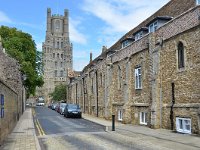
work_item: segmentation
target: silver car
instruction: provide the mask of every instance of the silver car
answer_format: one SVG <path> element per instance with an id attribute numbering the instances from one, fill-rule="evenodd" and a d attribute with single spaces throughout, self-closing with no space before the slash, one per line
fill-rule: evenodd
<path id="1" fill-rule="evenodd" d="M 60 103 L 60 114 L 63 115 L 64 113 L 65 106 L 68 104 L 65 103 Z"/>

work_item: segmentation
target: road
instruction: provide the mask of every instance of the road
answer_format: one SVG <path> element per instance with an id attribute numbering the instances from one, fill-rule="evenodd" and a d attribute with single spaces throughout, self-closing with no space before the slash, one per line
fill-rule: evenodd
<path id="1" fill-rule="evenodd" d="M 44 107 L 35 107 L 34 119 L 36 127 L 38 130 L 37 132 L 40 145 L 42 150 L 160 150 L 179 149 L 183 150 L 192 148 L 180 143 L 176 143 L 169 141 L 164 141 L 164 140 L 139 134 L 128 133 L 124 132 L 114 132 L 110 131 L 105 133 L 103 126 L 93 123 L 84 119 L 72 118 L 66 118 L 54 111 L 48 108 Z"/>
<path id="2" fill-rule="evenodd" d="M 35 107 L 35 115 L 34 119 L 36 123 L 39 142 L 42 149 L 45 150 L 111 150 L 115 149 L 131 150 L 135 149 L 136 150 L 143 149 L 138 146 L 131 143 L 131 139 L 127 140 L 125 136 L 116 135 L 110 132 L 105 132 L 103 126 L 93 123 L 84 119 L 72 118 L 66 118 L 54 111 L 48 108 L 44 107 Z"/>

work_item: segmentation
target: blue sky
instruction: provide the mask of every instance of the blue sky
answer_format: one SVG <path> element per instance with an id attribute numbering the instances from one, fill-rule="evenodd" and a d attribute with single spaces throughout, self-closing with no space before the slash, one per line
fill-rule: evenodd
<path id="1" fill-rule="evenodd" d="M 42 43 L 45 39 L 46 23 L 46 14 L 47 8 L 51 8 L 53 14 L 64 14 L 64 9 L 69 9 L 69 14 L 70 26 L 69 24 L 70 39 L 73 44 L 73 64 L 75 70 L 82 70 L 83 67 L 88 64 L 89 60 L 89 54 L 92 50 L 93 58 L 97 57 L 100 53 L 103 45 L 107 46 L 108 48 L 118 40 L 122 36 L 127 32 L 136 26 L 152 14 L 169 1 L 170 0 L 154 0 L 150 2 L 149 0 L 5 0 L 1 0 L 0 7 L 0 25 L 5 25 L 11 27 L 15 27 L 18 29 L 31 34 L 37 45 L 37 49 L 41 51 Z"/>

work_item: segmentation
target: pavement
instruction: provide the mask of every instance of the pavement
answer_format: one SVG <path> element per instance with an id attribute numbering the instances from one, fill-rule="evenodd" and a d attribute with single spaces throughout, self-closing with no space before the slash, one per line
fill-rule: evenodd
<path id="1" fill-rule="evenodd" d="M 27 108 L 23 114 L 20 118 L 17 124 L 11 134 L 9 134 L 7 138 L 4 142 L 4 143 L 0 148 L 2 150 L 40 150 L 39 142 L 38 141 L 35 130 L 33 119 L 32 112 L 31 108 Z"/>
<path id="2" fill-rule="evenodd" d="M 108 132 L 121 133 L 129 135 L 132 133 L 135 135 L 135 134 L 153 137 L 160 140 L 178 143 L 178 144 L 191 146 L 195 148 L 196 149 L 200 149 L 200 138 L 198 135 L 194 135 L 175 133 L 169 130 L 161 129 L 151 129 L 147 127 L 143 126 L 135 126 L 128 124 L 123 124 L 119 122 L 115 122 L 115 131 L 111 131 L 112 127 L 112 123 L 111 121 L 85 114 L 82 114 L 83 118 L 90 121 L 98 124 L 104 126 L 106 131 Z M 12 133 L 8 135 L 8 137 L 0 148 L 2 150 L 41 150 L 36 133 L 36 131 L 34 125 L 32 112 L 31 108 L 27 108 L 23 114 L 20 118 L 16 126 L 12 132 Z"/>
<path id="3" fill-rule="evenodd" d="M 152 137 L 153 137 L 160 140 L 167 141 L 183 145 L 183 147 L 186 146 L 191 146 L 196 149 L 200 149 L 200 137 L 199 135 L 189 134 L 184 134 L 175 132 L 170 130 L 162 129 L 152 129 L 148 127 L 136 125 L 127 124 L 123 124 L 119 122 L 115 122 L 115 132 L 130 135 L 131 133 L 141 135 Z M 85 114 L 83 114 L 83 118 L 99 124 L 105 126 L 105 130 L 109 132 L 113 132 L 112 129 L 112 121 L 103 119 L 104 118 L 100 118 Z"/>

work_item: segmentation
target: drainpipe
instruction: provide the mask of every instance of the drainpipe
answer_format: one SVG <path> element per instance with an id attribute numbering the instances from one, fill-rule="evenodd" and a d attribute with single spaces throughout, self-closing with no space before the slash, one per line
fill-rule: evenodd
<path id="1" fill-rule="evenodd" d="M 82 81 L 83 79 L 83 110 L 85 114 L 85 78 L 83 77 Z"/>
<path id="2" fill-rule="evenodd" d="M 172 131 L 174 127 L 173 117 L 173 113 L 174 115 L 173 109 L 175 102 L 175 97 L 174 90 L 175 86 L 173 82 L 171 83 L 172 91 L 172 103 L 170 113 L 171 129 Z"/>
<path id="3" fill-rule="evenodd" d="M 76 105 L 77 103 L 77 82 L 76 84 Z"/>
<path id="4" fill-rule="evenodd" d="M 96 94 L 97 106 L 97 118 L 99 114 L 98 113 L 99 113 L 98 106 L 98 74 L 96 69 Z"/>

